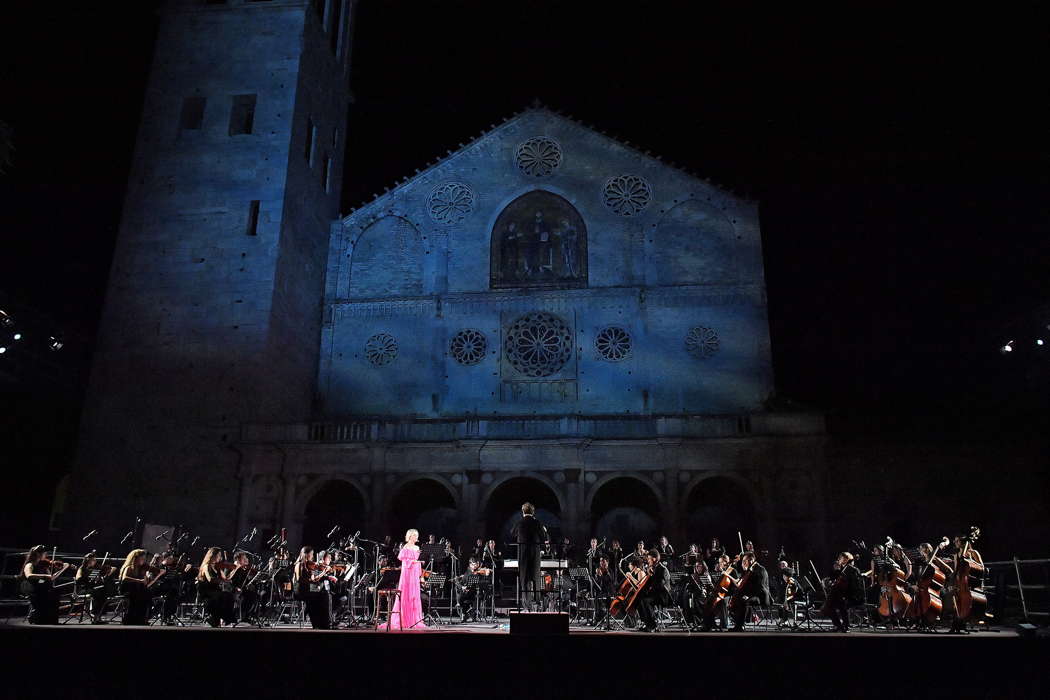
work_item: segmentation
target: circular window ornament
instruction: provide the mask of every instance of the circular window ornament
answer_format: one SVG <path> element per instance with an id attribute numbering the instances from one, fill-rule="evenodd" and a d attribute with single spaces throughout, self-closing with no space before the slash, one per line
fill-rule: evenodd
<path id="1" fill-rule="evenodd" d="M 603 188 L 603 201 L 606 206 L 615 213 L 627 217 L 636 215 L 645 209 L 652 200 L 652 188 L 645 179 L 634 175 L 621 175 L 608 179 Z"/>
<path id="2" fill-rule="evenodd" d="M 559 166 L 562 160 L 562 151 L 560 145 L 552 139 L 545 137 L 534 137 L 519 145 L 515 154 L 515 160 L 518 168 L 527 175 L 538 177 L 550 176 Z"/>
<path id="3" fill-rule="evenodd" d="M 699 359 L 706 359 L 712 356 L 719 350 L 720 342 L 717 332 L 708 327 L 702 326 L 698 326 L 689 330 L 685 339 L 685 346 L 687 351 L 693 356 Z"/>
<path id="4" fill-rule="evenodd" d="M 573 347 L 572 334 L 568 326 L 561 318 L 547 312 L 533 312 L 521 316 L 510 325 L 505 332 L 505 353 L 508 360 L 517 371 L 529 377 L 541 377 L 550 376 L 560 370 L 571 357 Z"/>
<path id="5" fill-rule="evenodd" d="M 459 364 L 468 366 L 477 364 L 484 358 L 487 348 L 487 340 L 484 334 L 475 329 L 464 329 L 455 334 L 450 342 L 450 353 Z"/>
<path id="6" fill-rule="evenodd" d="M 633 345 L 632 337 L 628 331 L 621 326 L 607 326 L 599 331 L 595 337 L 594 344 L 596 353 L 599 359 L 610 362 L 618 362 L 626 359 L 631 356 Z"/>
<path id="7" fill-rule="evenodd" d="M 366 342 L 365 347 L 365 358 L 373 367 L 380 367 L 388 365 L 396 358 L 398 351 L 398 345 L 396 339 L 391 335 L 387 333 L 380 333 L 370 337 Z"/>
<path id="8" fill-rule="evenodd" d="M 449 224 L 461 221 L 473 211 L 476 198 L 472 189 L 463 183 L 449 182 L 438 186 L 428 195 L 427 208 L 430 218 L 439 223 Z"/>

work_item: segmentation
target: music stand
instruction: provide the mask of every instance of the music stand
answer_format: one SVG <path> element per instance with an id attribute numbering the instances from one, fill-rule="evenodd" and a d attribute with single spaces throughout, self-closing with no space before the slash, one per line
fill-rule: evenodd
<path id="1" fill-rule="evenodd" d="M 423 618 L 423 623 L 436 626 L 445 623 L 441 621 L 440 616 L 434 613 L 434 590 L 443 588 L 447 580 L 447 576 L 440 574 L 431 574 L 428 579 L 425 585 L 429 588 L 427 609 Z"/>

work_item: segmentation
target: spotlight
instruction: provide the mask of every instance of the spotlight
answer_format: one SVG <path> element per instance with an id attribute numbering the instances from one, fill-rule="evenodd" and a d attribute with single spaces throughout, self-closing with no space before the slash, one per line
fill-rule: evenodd
<path id="1" fill-rule="evenodd" d="M 16 333 L 14 334 L 13 335 L 13 339 L 17 341 L 22 339 L 22 334 L 20 333 Z"/>
<path id="2" fill-rule="evenodd" d="M 53 351 L 57 351 L 61 349 L 64 344 L 62 340 L 53 336 L 49 336 L 49 348 Z"/>
<path id="3" fill-rule="evenodd" d="M 1040 346 L 1044 345 L 1044 343 L 1043 339 L 1037 339 L 1036 342 L 1037 345 Z"/>
<path id="4" fill-rule="evenodd" d="M 7 327 L 13 325 L 15 322 L 14 318 L 9 315 L 8 313 L 1 309 L 0 310 L 0 325 Z"/>
<path id="5" fill-rule="evenodd" d="M 1012 352 L 1013 348 L 1008 344 L 1009 345 L 1005 345 L 1000 348 L 1000 352 L 1004 354 Z"/>
<path id="6" fill-rule="evenodd" d="M 6 352 L 7 348 L 2 346 L 0 346 L 0 354 L 2 354 Z"/>

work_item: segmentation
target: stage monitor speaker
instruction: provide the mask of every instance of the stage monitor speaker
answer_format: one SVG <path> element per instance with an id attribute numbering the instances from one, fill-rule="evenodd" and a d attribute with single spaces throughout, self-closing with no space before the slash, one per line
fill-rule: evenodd
<path id="1" fill-rule="evenodd" d="M 510 633 L 521 635 L 567 635 L 569 631 L 569 617 L 568 613 L 522 612 L 510 612 Z"/>

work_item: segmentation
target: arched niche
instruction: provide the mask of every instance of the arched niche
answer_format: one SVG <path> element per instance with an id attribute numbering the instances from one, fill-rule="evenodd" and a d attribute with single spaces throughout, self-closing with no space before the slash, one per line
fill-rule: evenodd
<path id="1" fill-rule="evenodd" d="M 403 542 L 403 534 L 412 527 L 420 532 L 420 541 L 425 542 L 428 535 L 433 534 L 438 538 L 445 537 L 455 538 L 459 527 L 459 513 L 454 495 L 444 483 L 432 478 L 421 477 L 404 482 L 394 492 L 390 500 L 388 516 L 388 526 L 395 542 Z"/>
<path id="2" fill-rule="evenodd" d="M 649 484 L 634 476 L 615 476 L 597 485 L 590 500 L 590 510 L 592 518 L 592 535 L 600 538 L 619 539 L 624 551 L 632 551 L 639 540 L 643 540 L 651 546 L 661 534 L 662 520 L 660 499 Z"/>
<path id="3" fill-rule="evenodd" d="M 737 281 L 735 228 L 725 214 L 707 203 L 695 200 L 688 200 L 673 207 L 662 216 L 651 237 L 648 281 L 657 286 L 720 283 Z"/>
<path id="4" fill-rule="evenodd" d="M 698 543 L 703 549 L 714 536 L 720 539 L 727 552 L 734 552 L 739 549 L 737 532 L 741 534 L 744 541 L 751 540 L 760 546 L 755 515 L 755 504 L 749 492 L 736 480 L 723 476 L 714 476 L 700 481 L 692 487 L 685 499 L 686 534 L 690 542 Z"/>
<path id="5" fill-rule="evenodd" d="M 350 255 L 350 266 L 348 298 L 362 298 L 396 296 L 418 296 L 423 294 L 423 276 L 425 247 L 419 230 L 408 220 L 400 216 L 388 215 L 377 220 L 364 229 L 354 242 Z"/>
<path id="6" fill-rule="evenodd" d="M 364 495 L 356 486 L 342 479 L 325 481 L 317 488 L 307 502 L 304 511 L 302 545 L 321 549 L 330 544 L 326 534 L 337 524 L 344 529 L 339 536 L 345 536 L 345 531 L 352 528 L 351 533 L 365 524 L 367 516 L 367 508 Z"/>
<path id="7" fill-rule="evenodd" d="M 561 537 L 561 515 L 559 498 L 550 486 L 536 478 L 525 476 L 511 478 L 501 483 L 493 489 L 483 506 L 487 533 L 496 540 L 500 549 L 509 557 L 516 556 L 512 548 L 508 549 L 503 546 L 509 541 L 513 526 L 521 519 L 521 505 L 526 502 L 532 503 L 536 508 L 536 518 L 547 527 L 552 540 Z"/>
<path id="8" fill-rule="evenodd" d="M 576 209 L 566 198 L 544 190 L 535 190 L 522 195 L 508 204 L 499 215 L 491 232 L 490 255 L 490 287 L 494 289 L 527 287 L 566 288 L 586 287 L 588 276 L 586 224 Z"/>

